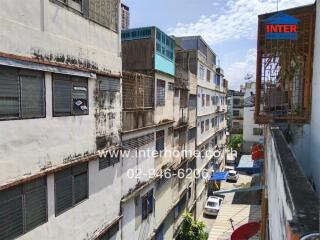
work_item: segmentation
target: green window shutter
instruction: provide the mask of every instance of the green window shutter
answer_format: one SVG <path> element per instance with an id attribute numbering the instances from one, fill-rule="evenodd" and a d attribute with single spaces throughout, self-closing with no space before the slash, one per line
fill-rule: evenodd
<path id="1" fill-rule="evenodd" d="M 80 202 L 88 197 L 88 177 L 87 173 L 88 172 L 84 173 L 74 176 L 74 202 L 75 204 Z"/>
<path id="2" fill-rule="evenodd" d="M 56 215 L 60 214 L 62 212 L 67 209 L 71 208 L 73 204 L 72 191 L 72 180 L 73 178 L 71 173 L 71 169 L 66 169 L 68 170 L 65 170 L 55 174 L 55 209 Z"/>
<path id="3" fill-rule="evenodd" d="M 47 197 L 46 182 L 45 178 L 42 178 L 35 181 L 28 183 L 24 185 L 24 191 L 25 196 L 24 200 L 24 204 L 26 224 L 25 231 L 29 231 L 42 224 L 46 222 L 47 220 Z"/>
<path id="4" fill-rule="evenodd" d="M 24 74 L 20 76 L 21 88 L 21 104 L 22 116 L 23 118 L 42 117 L 45 115 L 44 110 L 44 75 L 39 72 L 29 72 L 29 71 L 25 73 L 27 74 L 21 73 Z"/>
<path id="5" fill-rule="evenodd" d="M 0 192 L 0 240 L 14 239 L 15 238 L 23 233 L 23 214 L 22 199 L 22 195 L 21 186 L 20 186 Z"/>
<path id="6" fill-rule="evenodd" d="M 54 115 L 57 116 L 64 116 L 71 115 L 71 92 L 72 84 L 71 79 L 67 77 L 62 75 L 58 75 L 54 74 L 53 77 L 53 89 L 54 109 Z"/>
<path id="7" fill-rule="evenodd" d="M 100 83 L 100 91 L 118 92 L 120 91 L 120 79 L 107 77 L 98 76 L 98 80 Z"/>
<path id="8" fill-rule="evenodd" d="M 18 71 L 14 68 L 0 67 L 0 119 L 3 118 L 7 118 L 9 117 L 16 118 L 20 117 L 20 85 L 18 75 Z"/>

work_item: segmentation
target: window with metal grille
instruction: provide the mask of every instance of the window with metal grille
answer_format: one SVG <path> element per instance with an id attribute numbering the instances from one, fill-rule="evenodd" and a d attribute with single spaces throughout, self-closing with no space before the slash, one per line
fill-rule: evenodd
<path id="1" fill-rule="evenodd" d="M 190 140 L 195 139 L 196 135 L 196 127 L 193 128 L 188 130 L 188 140 Z"/>
<path id="2" fill-rule="evenodd" d="M 120 162 L 119 153 L 115 152 L 110 153 L 109 155 L 109 153 L 105 156 L 103 156 L 103 157 L 99 159 L 99 170 L 101 170 L 107 168 L 111 166 L 113 166 L 118 163 Z"/>
<path id="3" fill-rule="evenodd" d="M 157 106 L 164 106 L 165 104 L 165 81 L 161 80 L 157 80 Z"/>
<path id="4" fill-rule="evenodd" d="M 156 30 L 156 49 L 157 53 L 163 56 L 172 61 L 174 60 L 174 52 L 175 44 L 173 40 L 163 32 L 161 30 L 157 29 Z"/>
<path id="5" fill-rule="evenodd" d="M 192 110 L 190 109 L 195 109 L 197 104 L 197 99 L 196 95 L 189 95 L 189 109 Z"/>
<path id="6" fill-rule="evenodd" d="M 53 74 L 53 112 L 54 116 L 63 116 L 80 115 L 84 115 L 88 114 L 88 79 L 79 77 L 57 74 Z"/>
<path id="7" fill-rule="evenodd" d="M 160 152 L 164 151 L 165 137 L 165 131 L 163 130 L 159 131 L 157 131 L 156 134 L 156 150 L 158 153 L 162 153 Z"/>
<path id="8" fill-rule="evenodd" d="M 99 237 L 98 239 L 101 240 L 109 240 L 118 233 L 119 229 L 119 221 L 118 221 L 112 225 L 107 231 L 100 236 Z"/>
<path id="9" fill-rule="evenodd" d="M 75 206 L 78 203 L 88 198 L 88 164 L 84 163 L 67 169 L 59 172 L 55 173 L 54 177 L 55 179 L 55 212 L 56 216 Z"/>
<path id="10" fill-rule="evenodd" d="M 46 177 L 19 185 L 15 187 L 4 190 L 0 192 L 0 239 L 6 240 L 13 239 L 31 230 L 44 223 L 48 221 L 47 212 L 47 194 Z"/>
<path id="11" fill-rule="evenodd" d="M 209 121 L 211 120 L 207 119 L 205 122 L 205 131 L 208 131 L 209 129 Z"/>
<path id="12" fill-rule="evenodd" d="M 129 140 L 123 141 L 123 144 L 124 148 L 129 149 L 137 149 L 148 144 L 153 143 L 154 143 L 154 133 L 153 133 L 139 137 L 130 139 Z"/>
<path id="13" fill-rule="evenodd" d="M 240 111 L 238 110 L 234 110 L 233 112 L 233 116 L 240 116 Z"/>
<path id="14" fill-rule="evenodd" d="M 168 85 L 168 89 L 169 91 L 173 91 L 174 89 L 174 84 L 169 82 Z"/>
<path id="15" fill-rule="evenodd" d="M 238 98 L 234 98 L 233 101 L 234 106 L 235 105 L 239 105 L 240 103 L 240 99 Z"/>
<path id="16" fill-rule="evenodd" d="M 45 117 L 45 94 L 44 73 L 37 71 L 26 70 L 10 67 L 6 67 L 0 66 L 0 119 L 17 119 L 40 118 Z"/>
<path id="17" fill-rule="evenodd" d="M 153 211 L 153 189 L 147 193 L 147 194 L 142 197 L 142 220 L 146 219 L 150 213 L 151 214 Z"/>
<path id="18" fill-rule="evenodd" d="M 207 81 L 210 82 L 211 78 L 211 72 L 208 68 L 207 70 Z"/>
<path id="19" fill-rule="evenodd" d="M 201 121 L 201 133 L 205 132 L 204 131 L 204 121 Z"/>
<path id="20" fill-rule="evenodd" d="M 205 76 L 204 77 L 205 73 L 205 69 L 204 66 L 200 64 L 199 69 L 199 78 L 202 80 L 204 80 Z"/>
<path id="21" fill-rule="evenodd" d="M 210 96 L 208 95 L 206 95 L 206 106 L 210 106 Z"/>

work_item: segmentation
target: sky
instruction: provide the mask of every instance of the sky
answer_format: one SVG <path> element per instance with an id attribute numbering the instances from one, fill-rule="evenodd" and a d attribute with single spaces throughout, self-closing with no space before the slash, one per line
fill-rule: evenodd
<path id="1" fill-rule="evenodd" d="M 248 74 L 255 76 L 256 60 L 257 15 L 269 12 L 277 11 L 277 0 L 157 0 L 122 0 L 130 9 L 130 27 L 157 26 L 169 35 L 181 36 L 196 35 L 201 35 L 217 55 L 218 59 L 217 63 L 224 69 L 225 76 L 229 82 L 229 89 L 239 89 L 240 85 L 245 82 L 244 77 Z M 314 0 L 279 0 L 278 6 L 279 10 L 315 3 Z"/>

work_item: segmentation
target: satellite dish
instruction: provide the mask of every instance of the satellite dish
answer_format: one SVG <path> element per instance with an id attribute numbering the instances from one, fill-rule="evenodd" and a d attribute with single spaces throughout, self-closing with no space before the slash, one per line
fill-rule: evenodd
<path id="1" fill-rule="evenodd" d="M 244 79 L 247 80 L 249 80 L 253 78 L 253 74 L 247 73 Z"/>

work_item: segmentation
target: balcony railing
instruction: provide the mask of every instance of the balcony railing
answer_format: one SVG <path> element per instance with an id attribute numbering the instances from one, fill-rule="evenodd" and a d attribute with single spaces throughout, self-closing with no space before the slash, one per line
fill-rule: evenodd
<path id="1" fill-rule="evenodd" d="M 270 239 L 300 239 L 313 233 L 319 233 L 319 202 L 312 188 L 307 179 L 303 174 L 281 131 L 278 127 L 267 127 L 265 137 L 265 167 L 266 171 L 265 176 L 267 188 L 269 231 L 269 235 Z"/>

